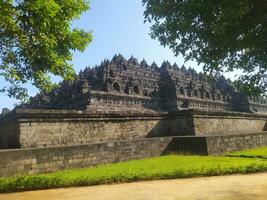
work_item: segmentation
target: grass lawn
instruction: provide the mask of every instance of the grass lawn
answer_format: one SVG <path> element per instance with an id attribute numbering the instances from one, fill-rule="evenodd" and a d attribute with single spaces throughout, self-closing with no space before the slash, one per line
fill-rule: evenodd
<path id="1" fill-rule="evenodd" d="M 159 157 L 140 160 L 136 160 L 114 164 L 98 166 L 98 167 L 68 170 L 47 174 L 33 175 L 8 178 L 4 178 L 0 179 L 0 192 L 41 189 L 63 187 L 78 186 L 93 185 L 107 183 L 129 182 L 133 181 L 142 180 L 165 179 L 184 177 L 206 176 L 230 174 L 237 173 L 246 173 L 267 171 L 267 160 L 259 158 L 220 157 L 204 156 L 189 156 L 169 155 Z"/>
<path id="2" fill-rule="evenodd" d="M 229 153 L 225 155 L 227 156 L 234 157 L 239 157 L 256 158 L 262 158 L 267 159 L 267 145 L 266 147 L 262 147 L 254 149 L 241 151 Z"/>

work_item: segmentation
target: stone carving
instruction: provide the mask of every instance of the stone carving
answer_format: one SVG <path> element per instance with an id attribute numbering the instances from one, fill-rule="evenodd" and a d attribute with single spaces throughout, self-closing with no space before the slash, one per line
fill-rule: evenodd
<path id="1" fill-rule="evenodd" d="M 39 94 L 32 98 L 30 104 L 22 106 L 33 108 L 73 109 L 86 110 L 117 110 L 137 108 L 139 109 L 148 109 L 156 111 L 172 111 L 191 108 L 208 109 L 212 110 L 225 111 L 262 112 L 267 112 L 267 104 L 266 99 L 252 96 L 248 97 L 234 88 L 229 80 L 227 80 L 222 76 L 218 78 L 210 77 L 205 73 L 197 73 L 193 68 L 186 69 L 184 65 L 179 68 L 177 64 L 172 65 L 166 61 L 159 68 L 154 62 L 149 66 L 144 59 L 139 63 L 137 59 L 132 56 L 128 61 L 120 54 L 114 56 L 111 61 L 105 60 L 98 66 L 91 68 L 86 68 L 77 75 L 73 81 L 64 81 L 59 84 L 59 87 L 47 94 Z"/>

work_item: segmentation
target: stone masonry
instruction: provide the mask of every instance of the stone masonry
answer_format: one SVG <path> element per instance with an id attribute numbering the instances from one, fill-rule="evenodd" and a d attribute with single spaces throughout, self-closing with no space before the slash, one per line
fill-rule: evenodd
<path id="1" fill-rule="evenodd" d="M 207 155 L 219 155 L 226 152 L 258 147 L 267 145 L 267 106 L 266 99 L 254 96 L 248 96 L 236 90 L 231 83 L 222 76 L 217 78 L 211 77 L 204 73 L 198 73 L 192 69 L 165 62 L 159 68 L 155 63 L 148 65 L 145 60 L 139 62 L 133 57 L 127 60 L 120 55 L 115 55 L 111 61 L 106 60 L 94 68 L 86 68 L 77 75 L 73 81 L 64 81 L 60 83 L 59 87 L 48 93 L 41 93 L 31 98 L 30 103 L 18 106 L 13 110 L 4 109 L 0 118 L 0 161 L 0 177 L 49 172 L 65 169 L 84 167 L 163 155 L 170 153 L 185 153 Z"/>
<path id="2" fill-rule="evenodd" d="M 218 78 L 212 77 L 204 73 L 198 73 L 191 68 L 187 69 L 182 65 L 180 69 L 176 64 L 172 65 L 168 62 L 164 62 L 160 68 L 154 63 L 148 65 L 145 60 L 139 62 L 133 57 L 127 60 L 121 55 L 115 55 L 111 61 L 107 60 L 103 61 L 99 66 L 92 68 L 86 68 L 77 75 L 74 81 L 63 81 L 59 86 L 51 92 L 46 94 L 39 94 L 31 99 L 31 103 L 23 106 L 28 108 L 71 109 L 86 110 L 90 112 L 96 111 L 120 111 L 124 109 L 161 111 L 169 112 L 183 109 L 194 108 L 209 110 L 251 112 L 267 112 L 267 100 L 260 97 L 249 96 L 237 91 L 232 85 L 230 80 L 227 80 L 222 76 Z"/>
<path id="3" fill-rule="evenodd" d="M 18 108 L 5 116 L 4 120 L 0 122 L 0 149 L 17 148 L 40 148 L 49 147 L 100 143 L 112 141 L 127 141 L 144 138 L 184 136 L 209 136 L 260 133 L 267 130 L 266 123 L 267 119 L 267 115 L 252 113 L 221 112 L 215 111 L 207 111 L 192 109 L 169 113 L 117 113 L 105 114 L 101 113 L 97 114 L 71 110 L 54 110 L 24 109 Z"/>

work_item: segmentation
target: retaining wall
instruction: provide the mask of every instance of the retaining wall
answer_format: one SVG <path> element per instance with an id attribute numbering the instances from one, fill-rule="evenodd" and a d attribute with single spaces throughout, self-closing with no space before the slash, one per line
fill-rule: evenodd
<path id="1" fill-rule="evenodd" d="M 223 112 L 219 112 L 192 110 L 186 110 L 168 114 L 153 112 L 148 113 L 140 111 L 135 112 L 103 113 L 97 113 L 97 114 L 71 110 L 51 110 L 29 109 L 16 109 L 6 117 L 0 121 L 0 148 L 4 149 L 11 148 L 33 148 L 59 146 L 76 145 L 103 142 L 122 140 L 130 141 L 140 138 L 193 135 L 192 136 L 227 135 L 240 134 L 260 133 L 266 129 L 267 115 L 254 114 L 250 113 Z"/>
<path id="2" fill-rule="evenodd" d="M 95 144 L 60 147 L 39 148 L 31 149 L 24 149 L 2 150 L 0 152 L 0 177 L 5 177 L 26 174 L 31 174 L 51 172 L 65 169 L 78 168 L 123 161 L 159 156 L 163 153 L 168 146 L 172 138 L 152 138 L 150 139 L 143 139 L 132 141 L 121 141 Z"/>
<path id="3" fill-rule="evenodd" d="M 267 133 L 258 133 L 260 134 L 237 135 L 215 136 L 183 136 L 179 137 L 147 138 L 130 141 L 120 141 L 94 144 L 57 147 L 40 148 L 28 149 L 0 150 L 0 177 L 5 177 L 26 174 L 31 174 L 51 172 L 65 169 L 78 168 L 117 162 L 125 161 L 133 159 L 138 159 L 158 156 L 171 153 L 183 153 L 203 155 L 220 155 L 230 151 L 234 151 L 258 147 L 261 146 L 267 146 Z"/>
<path id="4" fill-rule="evenodd" d="M 51 110 L 17 109 L 7 117 L 0 122 L 0 148 L 4 149 L 13 148 L 34 148 L 58 146 L 77 145 L 112 141 L 123 140 L 127 140 L 127 141 L 140 138 L 146 138 L 149 134 L 158 135 L 156 132 L 162 132 L 162 128 L 160 127 L 155 128 L 159 121 L 163 119 L 164 114 L 152 113 L 116 113 L 110 114 L 106 113 L 102 114 L 89 114 L 81 111 Z"/>
<path id="5" fill-rule="evenodd" d="M 171 142 L 165 152 L 172 152 L 179 153 L 181 152 L 185 154 L 208 155 L 221 155 L 227 152 L 237 151 L 265 146 L 267 146 L 267 132 L 261 132 L 263 133 L 249 134 L 228 135 L 206 136 L 185 136 L 175 137 Z"/>
<path id="6" fill-rule="evenodd" d="M 198 136 L 221 135 L 231 135 L 242 134 L 259 133 L 266 130 L 267 115 L 265 114 L 248 113 L 223 111 L 217 112 L 218 111 L 200 110 L 192 109 L 194 110 L 185 110 L 176 112 L 170 114 L 168 126 L 171 130 L 172 135 L 194 135 Z"/>

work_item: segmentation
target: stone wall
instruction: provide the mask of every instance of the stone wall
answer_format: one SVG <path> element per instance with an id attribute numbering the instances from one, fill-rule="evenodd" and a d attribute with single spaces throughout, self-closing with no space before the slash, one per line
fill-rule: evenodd
<path id="1" fill-rule="evenodd" d="M 130 94 L 123 94 L 112 92 L 108 93 L 99 91 L 91 91 L 90 96 L 90 104 L 86 107 L 89 111 L 93 109 L 109 111 L 115 110 L 122 111 L 126 109 L 131 110 L 131 108 L 134 109 L 138 109 L 139 113 L 140 113 L 145 109 L 160 110 L 160 99 L 156 98 L 152 98 L 147 96 L 143 96 Z"/>
<path id="2" fill-rule="evenodd" d="M 16 109 L 0 126 L 0 132 L 1 142 L 0 148 L 32 148 L 58 146 L 85 144 L 121 140 L 131 140 L 139 138 L 145 138 L 150 134 L 154 135 L 154 133 L 162 130 L 159 128 L 155 128 L 164 115 L 162 116 L 156 113 L 123 113 L 124 112 L 116 113 L 95 114 L 76 111 L 58 110 L 20 109 Z"/>
<path id="3" fill-rule="evenodd" d="M 267 116 L 257 114 L 226 112 L 217 112 L 190 110 L 186 110 L 168 114 L 162 113 L 138 113 L 131 112 L 107 113 L 95 115 L 91 113 L 76 111 L 59 110 L 17 109 L 4 122 L 0 123 L 0 148 L 31 148 L 72 145 L 85 144 L 121 140 L 131 140 L 141 138 L 192 135 L 201 136 L 259 133 L 266 130 L 266 124 Z"/>
<path id="4" fill-rule="evenodd" d="M 207 143 L 207 149 L 208 155 L 220 155 L 226 152 L 236 151 L 240 151 L 241 150 L 255 148 L 263 146 L 267 146 L 267 132 L 262 132 L 264 133 L 254 134 L 237 135 L 217 136 L 212 136 L 206 137 Z"/>
<path id="5" fill-rule="evenodd" d="M 183 107 L 190 108 L 201 109 L 205 110 L 222 111 L 228 111 L 233 109 L 231 104 L 227 102 L 221 101 L 214 101 L 205 99 L 201 99 L 193 97 L 182 96 L 177 96 L 177 107 L 180 108 L 185 108 Z"/>
<path id="6" fill-rule="evenodd" d="M 174 113 L 169 116 L 168 128 L 170 129 L 171 136 L 188 135 L 204 136 L 215 135 L 223 135 L 240 134 L 259 133 L 266 130 L 267 115 L 263 115 L 251 113 L 229 112 L 217 112 L 206 110 L 207 111 L 193 109 L 195 110 L 187 110 L 181 111 Z"/>
<path id="7" fill-rule="evenodd" d="M 170 137 L 146 138 L 130 141 L 121 141 L 73 146 L 26 149 L 0 150 L 0 177 L 5 177 L 26 174 L 31 174 L 44 173 L 67 169 L 78 168 L 118 162 L 134 159 L 138 159 L 158 156 L 171 153 L 182 153 L 206 155 L 220 155 L 230 151 L 234 151 L 258 147 L 263 146 L 267 146 L 267 133 L 261 133 L 257 134 L 237 135 L 215 136 L 190 136 Z"/>
<path id="8" fill-rule="evenodd" d="M 262 133 L 248 134 L 229 135 L 219 136 L 187 136 L 173 137 L 173 139 L 165 150 L 168 154 L 169 152 L 176 153 L 188 154 L 205 155 L 222 155 L 227 152 L 236 151 L 247 149 L 255 148 L 263 146 L 267 146 L 267 132 Z"/>
<path id="9" fill-rule="evenodd" d="M 209 117 L 205 118 L 202 116 L 198 116 L 194 118 L 195 134 L 196 135 L 216 135 L 220 134 L 224 135 L 237 134 L 243 134 L 261 132 L 265 129 L 266 119 L 254 119 L 239 117 L 226 116 L 222 118 L 223 117 Z"/>
<path id="10" fill-rule="evenodd" d="M 32 122 L 20 122 L 20 140 L 19 138 L 21 148 L 33 148 L 40 147 L 57 146 L 61 146 L 77 144 L 85 144 L 118 140 L 130 140 L 140 138 L 144 138 L 156 125 L 160 121 L 157 119 L 112 119 L 103 119 L 87 120 L 83 119 L 78 121 L 69 119 L 65 121 L 63 120 L 42 122 L 38 121 Z"/>
<path id="11" fill-rule="evenodd" d="M 86 167 L 95 165 L 125 161 L 132 159 L 137 159 L 158 156 L 165 152 L 165 150 L 168 146 L 172 138 L 151 138 L 149 139 L 142 139 L 131 141 L 122 141 L 84 145 L 60 147 L 41 148 L 31 149 L 25 149 L 3 150 L 0 151 L 0 177 L 5 177 L 26 174 L 31 174 L 51 172 L 66 169 Z"/>

